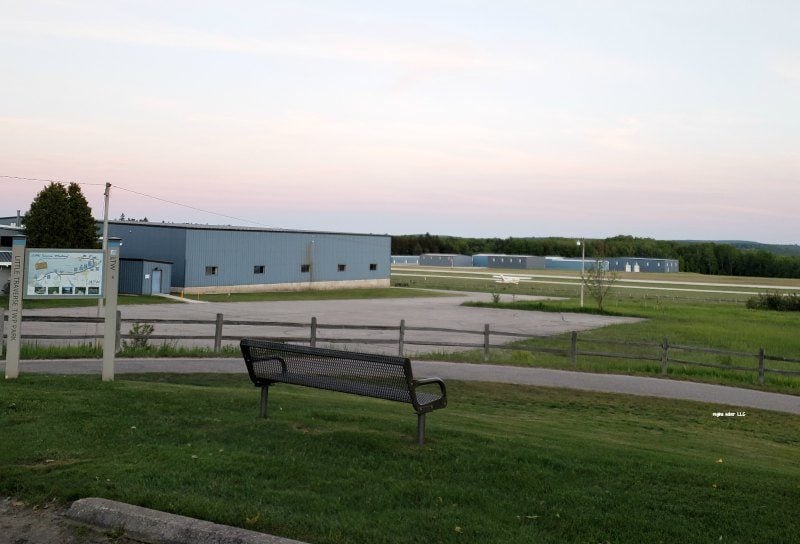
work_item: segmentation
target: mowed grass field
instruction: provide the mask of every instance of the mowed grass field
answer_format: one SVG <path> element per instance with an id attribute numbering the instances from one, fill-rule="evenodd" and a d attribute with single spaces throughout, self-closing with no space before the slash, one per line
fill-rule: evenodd
<path id="1" fill-rule="evenodd" d="M 206 375 L 141 375 L 103 384 L 95 377 L 26 376 L 0 385 L 0 492 L 35 503 L 99 496 L 316 543 L 495 542 L 499 543 L 630 542 L 794 542 L 800 530 L 796 507 L 800 494 L 800 417 L 756 410 L 732 417 L 713 417 L 726 406 L 529 387 L 449 382 L 449 406 L 428 416 L 427 446 L 414 446 L 416 416 L 408 405 L 286 386 L 272 389 L 269 420 L 258 419 L 258 392 L 244 376 Z"/>
<path id="2" fill-rule="evenodd" d="M 757 354 L 762 347 L 767 355 L 800 359 L 800 313 L 751 310 L 744 305 L 748 295 L 703 292 L 700 286 L 685 286 L 689 291 L 649 291 L 645 289 L 626 290 L 614 286 L 605 303 L 605 311 L 612 314 L 645 318 L 642 322 L 614 325 L 579 333 L 578 350 L 660 358 L 664 338 L 673 346 L 687 346 L 746 353 L 750 356 L 688 353 L 672 348 L 671 357 L 695 362 L 752 368 L 752 373 L 671 363 L 668 370 L 670 377 L 769 389 L 800 395 L 800 377 L 767 372 L 764 387 L 757 383 Z M 467 290 L 499 293 L 501 303 L 481 305 L 499 308 L 564 313 L 596 310 L 596 303 L 586 291 L 584 309 L 579 308 L 578 286 L 560 283 L 507 285 L 496 284 L 485 274 L 479 279 L 464 279 L 462 270 L 452 271 L 445 269 L 437 276 L 393 276 L 393 282 L 438 289 Z M 492 349 L 489 363 L 536 366 L 602 372 L 656 375 L 661 373 L 661 363 L 620 358 L 580 357 L 576 366 L 567 357 L 558 355 Z M 516 347 L 570 349 L 570 334 L 514 343 Z M 469 352 L 434 351 L 427 358 L 483 362 L 483 350 Z M 694 283 L 724 283 L 731 278 L 690 274 L 685 280 Z M 800 372 L 800 363 L 767 361 L 766 368 L 775 370 Z M 542 302 L 514 301 L 514 295 L 560 296 L 564 299 Z M 734 278 L 740 285 L 742 280 L 749 280 L 748 285 L 768 284 L 768 278 Z M 784 287 L 800 286 L 800 280 L 781 280 Z M 660 279 L 662 274 L 636 274 L 637 278 Z M 670 274 L 670 281 L 676 281 L 683 274 Z M 731 282 L 731 289 L 740 289 Z"/>
<path id="3" fill-rule="evenodd" d="M 242 302 L 265 301 L 321 300 L 369 299 L 382 298 L 405 298 L 439 296 L 448 296 L 445 294 L 433 293 L 424 290 L 388 288 L 320 290 L 276 292 L 208 294 L 202 295 L 185 295 L 187 299 L 209 302 Z M 26 299 L 23 304 L 24 309 L 34 309 L 64 307 L 84 307 L 97 306 L 97 299 L 52 299 L 34 300 Z M 118 305 L 153 304 L 180 304 L 180 301 L 163 297 L 155 296 L 119 295 L 118 300 Z M 0 308 L 8 309 L 8 295 L 0 295 Z"/>

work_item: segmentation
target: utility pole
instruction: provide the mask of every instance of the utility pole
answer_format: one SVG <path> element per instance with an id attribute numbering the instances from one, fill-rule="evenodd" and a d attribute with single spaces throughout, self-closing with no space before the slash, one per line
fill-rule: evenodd
<path id="1" fill-rule="evenodd" d="M 111 184 L 107 181 L 105 185 L 104 200 L 103 233 L 102 236 L 102 248 L 105 262 L 108 258 L 107 252 L 108 246 L 108 219 L 109 201 Z M 98 303 L 97 318 L 102 317 L 104 304 L 103 298 L 99 298 Z M 100 335 L 100 326 L 98 323 L 96 334 Z M 101 346 L 101 341 L 99 337 L 96 342 L 97 346 Z"/>
<path id="2" fill-rule="evenodd" d="M 577 245 L 581 246 L 581 267 L 580 300 L 580 307 L 583 308 L 584 306 L 584 287 L 585 283 L 584 276 L 585 250 L 585 240 L 586 239 L 582 238 L 577 241 Z"/>

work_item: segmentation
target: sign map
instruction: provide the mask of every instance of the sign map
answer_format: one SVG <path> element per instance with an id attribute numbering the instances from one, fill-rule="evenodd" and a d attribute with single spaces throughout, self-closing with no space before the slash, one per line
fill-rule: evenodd
<path id="1" fill-rule="evenodd" d="M 63 298 L 67 297 L 78 298 L 100 298 L 103 294 L 103 252 L 88 250 L 27 250 L 25 298 Z"/>

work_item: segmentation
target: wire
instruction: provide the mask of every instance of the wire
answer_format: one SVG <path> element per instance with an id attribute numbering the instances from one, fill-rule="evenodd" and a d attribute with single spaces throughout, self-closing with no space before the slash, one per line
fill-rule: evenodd
<path id="1" fill-rule="evenodd" d="M 111 187 L 134 194 L 178 206 L 197 211 L 246 223 L 273 230 L 293 230 L 291 229 L 279 229 L 254 221 L 192 206 L 137 191 L 117 185 L 112 184 Z M 0 175 L 0 178 L 4 178 L 17 180 L 30 181 L 53 183 L 65 183 L 64 181 L 47 179 L 33 178 L 18 176 Z M 73 182 L 79 185 L 96 186 L 105 186 L 105 183 L 93 183 Z M 354 243 L 365 245 L 364 241 L 361 239 Z M 341 233 L 344 234 L 353 234 L 358 236 L 362 236 L 361 234 L 353 233 Z M 366 243 L 366 245 L 375 245 L 370 243 Z"/>
<path id="2" fill-rule="evenodd" d="M 12 179 L 26 181 L 44 182 L 51 183 L 57 183 L 61 184 L 68 183 L 75 183 L 79 185 L 94 186 L 104 186 L 104 183 L 96 183 L 74 182 L 66 182 L 62 180 L 43 179 L 37 178 L 32 178 L 17 176 L 4 175 L 0 175 L 0 178 Z"/>
<path id="3" fill-rule="evenodd" d="M 194 210 L 219 216 L 256 225 L 267 228 L 272 228 L 268 226 L 251 220 L 245 219 L 216 212 L 188 205 L 140 192 L 117 185 L 112 185 L 112 187 L 118 189 L 138 195 L 171 204 Z"/>

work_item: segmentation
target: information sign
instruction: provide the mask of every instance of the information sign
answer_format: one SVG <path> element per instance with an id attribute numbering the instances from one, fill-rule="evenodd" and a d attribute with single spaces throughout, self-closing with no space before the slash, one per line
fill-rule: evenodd
<path id="1" fill-rule="evenodd" d="M 104 255 L 102 250 L 53 250 L 27 249 L 26 254 L 26 266 L 24 298 L 32 299 L 59 298 L 100 298 L 104 295 L 103 282 L 103 267 Z"/>

